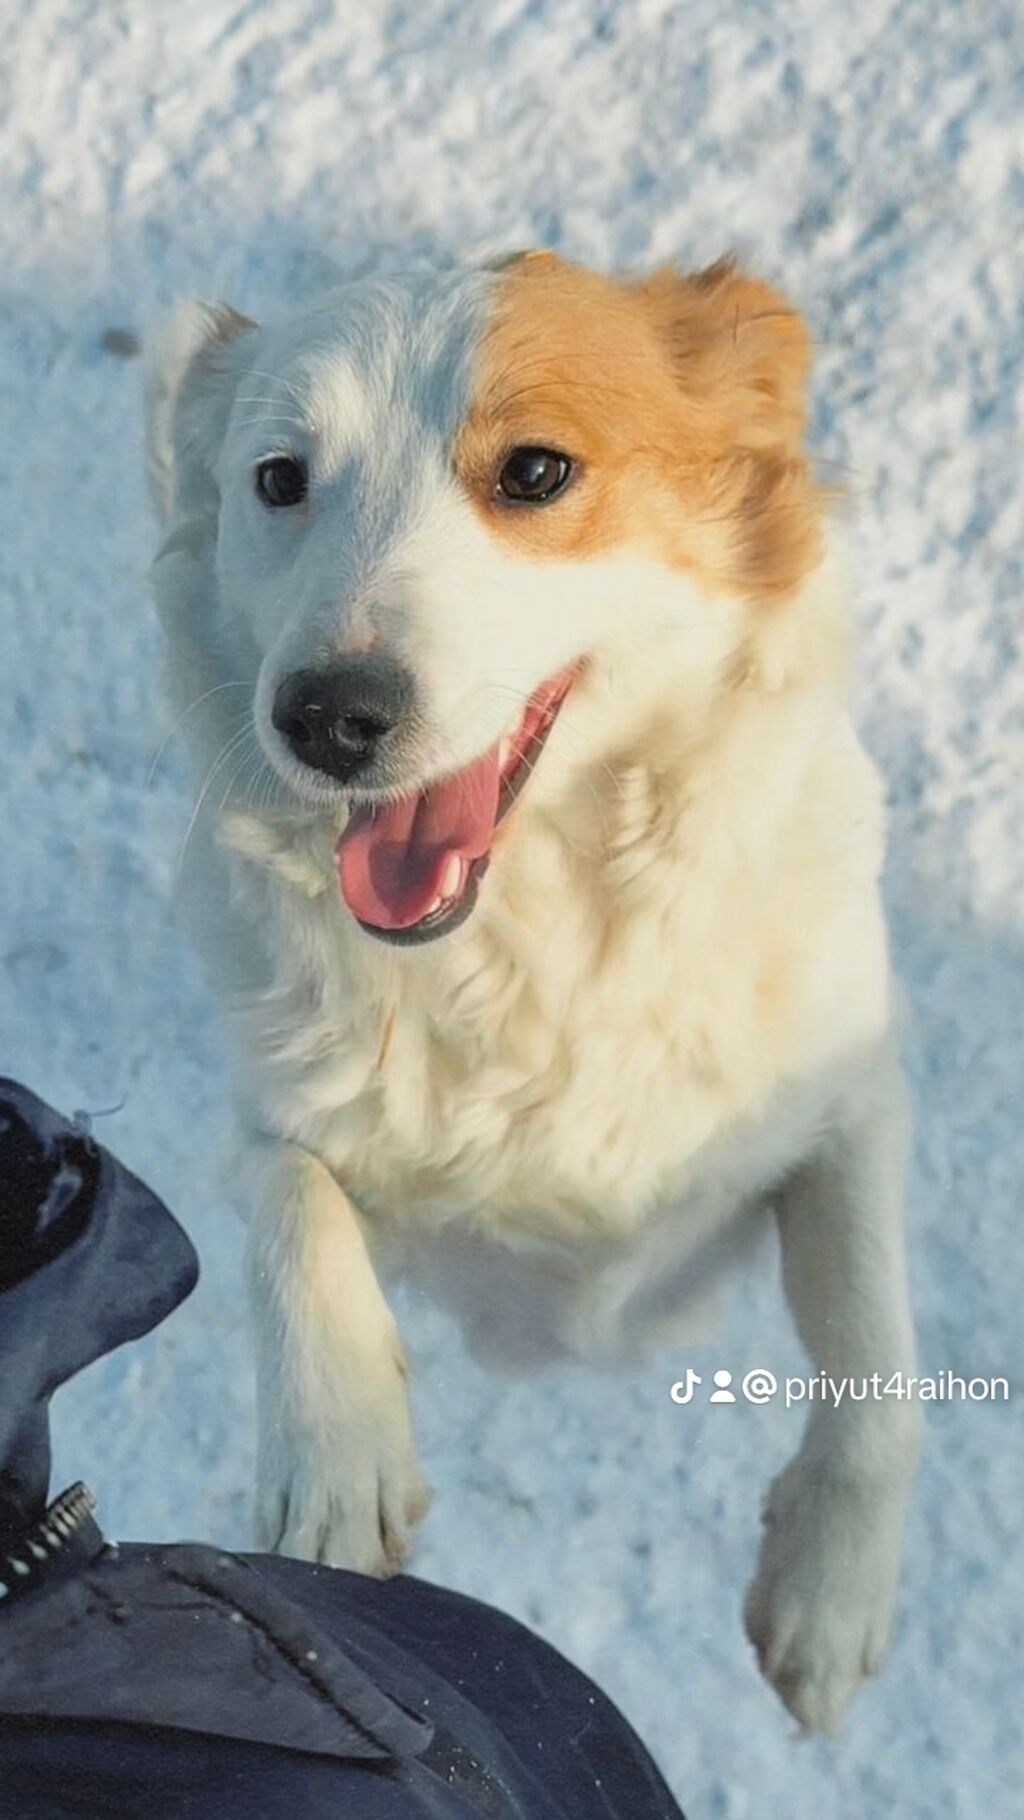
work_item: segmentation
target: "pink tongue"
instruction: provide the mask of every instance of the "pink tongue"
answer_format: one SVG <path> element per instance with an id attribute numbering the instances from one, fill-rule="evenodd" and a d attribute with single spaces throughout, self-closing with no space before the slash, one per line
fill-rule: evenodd
<path id="1" fill-rule="evenodd" d="M 500 773 L 497 745 L 462 772 L 432 785 L 428 791 L 385 806 L 356 806 L 336 846 L 336 863 L 342 897 L 358 920 L 383 929 L 407 928 L 422 920 L 441 893 L 441 882 L 452 853 L 463 861 L 463 883 L 469 863 L 489 852 L 498 809 Z"/>

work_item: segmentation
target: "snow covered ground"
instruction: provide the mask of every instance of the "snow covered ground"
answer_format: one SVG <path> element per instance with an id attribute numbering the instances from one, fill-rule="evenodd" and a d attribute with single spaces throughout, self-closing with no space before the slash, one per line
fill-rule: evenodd
<path id="1" fill-rule="evenodd" d="M 150 1341 L 110 1361 L 59 1400 L 57 1478 L 89 1477 L 111 1534 L 246 1540 L 252 1397 L 239 1275 L 239 1231 L 218 1162 L 225 1126 L 222 1056 L 207 1001 L 165 905 L 190 802 L 182 759 L 171 750 L 148 781 L 161 730 L 138 442 L 138 368 L 129 343 L 183 291 L 227 296 L 254 312 L 342 270 L 546 242 L 596 264 L 701 263 L 731 245 L 785 284 L 810 314 L 820 343 L 815 439 L 860 506 L 861 722 L 893 790 L 890 909 L 913 1018 L 907 1046 L 920 1111 L 910 1219 L 923 1365 L 1010 1378 L 1016 1402 L 936 1407 L 912 1523 L 897 1638 L 883 1677 L 860 1698 L 841 1746 L 802 1742 L 756 1675 L 741 1635 L 738 1606 L 755 1547 L 757 1490 L 794 1444 L 795 1410 L 673 1408 L 665 1392 L 684 1365 L 796 1369 L 797 1356 L 770 1272 L 738 1294 L 716 1346 L 624 1378 L 507 1384 L 458 1362 L 436 1314 L 410 1313 L 422 1447 L 439 1493 L 416 1566 L 525 1616 L 608 1686 L 653 1746 L 693 1820 L 1000 1817 L 1019 1810 L 1024 1592 L 1020 1216 L 1023 1181 L 1024 910 L 1021 494 L 1024 21 L 1015 0 L 603 0 L 246 0 L 27 0 L 6 0 L 0 131 L 0 306 L 3 841 L 0 856 L 0 985 L 4 1064 L 63 1108 L 119 1108 L 97 1131 L 176 1208 L 200 1247 L 205 1277 L 192 1302 Z"/>

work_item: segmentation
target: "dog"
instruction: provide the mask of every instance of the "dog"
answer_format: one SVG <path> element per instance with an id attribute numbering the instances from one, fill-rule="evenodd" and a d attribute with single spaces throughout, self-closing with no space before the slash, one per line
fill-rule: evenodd
<path id="1" fill-rule="evenodd" d="M 247 1167 L 260 1423 L 257 1508 L 261 1544 L 376 1575 L 397 1569 L 428 1501 L 410 1429 L 406 1359 L 380 1280 L 405 1271 L 456 1305 L 471 1348 L 507 1363 L 621 1357 L 690 1332 L 745 1237 L 775 1218 L 787 1296 L 814 1370 L 838 1378 L 913 1371 L 901 1208 L 907 1123 L 879 880 L 884 844 L 882 792 L 846 709 L 849 644 L 841 519 L 803 449 L 811 345 L 803 320 L 778 292 L 726 259 L 702 272 L 602 277 L 543 250 L 449 273 L 358 281 L 262 327 L 227 306 L 185 305 L 154 347 L 148 379 L 149 474 L 165 537 L 153 571 L 173 697 L 204 767 L 182 895 L 232 1030 Z M 814 1406 L 797 1455 L 771 1487 L 745 1622 L 765 1674 L 802 1725 L 830 1731 L 886 1647 L 918 1440 L 917 1410 L 903 1399 Z"/>

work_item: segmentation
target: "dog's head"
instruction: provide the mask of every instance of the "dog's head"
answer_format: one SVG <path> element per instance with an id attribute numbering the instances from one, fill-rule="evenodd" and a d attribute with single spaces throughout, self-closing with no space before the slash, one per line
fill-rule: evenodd
<path id="1" fill-rule="evenodd" d="M 209 525 L 217 587 L 210 638 L 256 674 L 255 728 L 269 763 L 300 800 L 352 806 L 336 852 L 340 887 L 348 908 L 369 931 L 395 941 L 420 941 L 458 926 L 472 908 L 499 822 L 530 775 L 567 696 L 586 687 L 587 667 L 643 655 L 670 670 L 684 650 L 721 669 L 746 615 L 771 613 L 818 561 L 818 500 L 800 448 L 809 347 L 802 322 L 776 293 L 724 263 L 691 278 L 665 271 L 643 281 L 607 280 L 542 252 L 443 278 L 361 282 L 267 328 L 228 310 L 191 306 L 177 322 L 157 384 L 156 477 L 167 517 Z"/>

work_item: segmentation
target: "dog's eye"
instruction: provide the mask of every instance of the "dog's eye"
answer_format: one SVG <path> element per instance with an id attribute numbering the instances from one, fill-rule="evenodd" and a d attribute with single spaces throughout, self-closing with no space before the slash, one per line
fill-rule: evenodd
<path id="1" fill-rule="evenodd" d="M 546 503 L 563 490 L 573 471 L 573 464 L 569 457 L 557 451 L 537 446 L 523 446 L 513 450 L 505 461 L 498 478 L 497 492 L 507 500 L 528 503 Z"/>
<path id="2" fill-rule="evenodd" d="M 270 458 L 260 463 L 256 470 L 255 484 L 258 495 L 266 505 L 276 508 L 293 506 L 299 503 L 306 497 L 308 489 L 308 474 L 304 463 L 295 457 L 278 456 Z"/>

